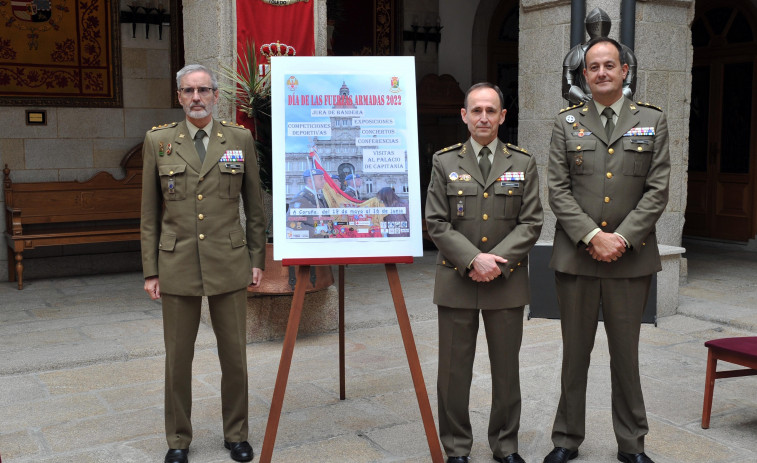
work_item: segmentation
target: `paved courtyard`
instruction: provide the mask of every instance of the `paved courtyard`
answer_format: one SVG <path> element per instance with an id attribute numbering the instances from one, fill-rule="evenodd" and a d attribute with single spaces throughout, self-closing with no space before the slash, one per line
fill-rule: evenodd
<path id="1" fill-rule="evenodd" d="M 161 462 L 166 449 L 163 433 L 163 344 L 160 305 L 145 296 L 139 272 L 29 280 L 21 292 L 12 283 L 0 282 L 0 453 L 3 462 Z M 346 401 L 339 401 L 338 340 L 336 333 L 302 337 L 297 342 L 274 454 L 274 462 L 429 462 L 430 458 L 383 266 L 350 266 L 346 269 L 347 305 Z M 757 377 L 717 380 L 710 430 L 700 428 L 706 354 L 704 340 L 733 336 L 757 336 L 757 254 L 730 247 L 683 243 L 688 249 L 688 283 L 681 288 L 679 314 L 642 327 L 640 354 L 642 379 L 650 426 L 646 452 L 659 463 L 723 462 L 728 463 L 757 462 Z M 561 344 L 559 320 L 526 319 L 520 359 L 523 406 L 520 435 L 520 454 L 529 462 L 539 462 L 551 448 L 550 429 L 559 395 Z M 220 412 L 220 370 L 211 327 L 200 326 L 194 368 L 194 439 L 190 452 L 191 463 L 231 461 L 223 448 Z M 429 252 L 413 264 L 400 266 L 400 274 L 432 409 L 436 410 L 437 325 L 435 308 L 431 303 L 435 254 Z M 587 437 L 575 462 L 613 462 L 617 450 L 611 427 L 609 361 L 604 331 L 599 328 L 589 376 Z M 258 460 L 281 351 L 281 341 L 248 345 L 251 439 Z M 485 437 L 491 389 L 485 338 L 481 329 L 470 404 L 475 440 L 473 462 L 493 462 Z"/>

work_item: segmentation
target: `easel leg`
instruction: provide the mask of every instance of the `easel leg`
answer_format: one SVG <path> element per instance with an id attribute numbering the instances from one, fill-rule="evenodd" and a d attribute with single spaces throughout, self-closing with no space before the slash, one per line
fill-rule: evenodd
<path id="1" fill-rule="evenodd" d="M 298 268 L 296 284 L 283 344 L 282 352 L 273 395 L 260 458 L 260 463 L 270 463 L 274 446 L 290 369 L 293 352 L 295 344 L 303 306 L 306 287 L 309 283 L 309 272 L 310 266 L 304 265 Z"/>
<path id="2" fill-rule="evenodd" d="M 443 463 L 443 457 L 431 409 L 412 331 L 397 269 L 396 264 L 385 264 L 386 272 L 404 345 L 424 427 L 433 463 Z"/>
<path id="3" fill-rule="evenodd" d="M 339 327 L 339 366 L 340 388 L 340 400 L 345 400 L 346 396 L 345 389 L 345 327 L 344 320 L 345 300 L 344 289 L 345 267 L 344 265 L 339 265 L 339 319 L 338 323 Z"/>

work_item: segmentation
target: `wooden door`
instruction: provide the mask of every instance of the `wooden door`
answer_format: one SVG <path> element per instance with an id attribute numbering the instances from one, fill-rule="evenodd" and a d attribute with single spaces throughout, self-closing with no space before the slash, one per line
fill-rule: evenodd
<path id="1" fill-rule="evenodd" d="M 500 127 L 498 135 L 502 141 L 518 145 L 518 120 L 519 116 L 518 91 L 518 50 L 519 28 L 519 2 L 515 0 L 501 1 L 494 13 L 489 27 L 488 42 L 489 57 L 487 75 L 488 81 L 498 85 L 502 91 L 505 101 L 504 109 L 507 110 L 505 123 Z"/>
<path id="2" fill-rule="evenodd" d="M 755 179 L 757 116 L 756 104 L 757 62 L 757 30 L 753 18 L 739 2 L 718 1 L 698 1 L 697 16 L 692 26 L 692 36 L 694 47 L 694 65 L 692 71 L 692 90 L 689 133 L 688 193 L 684 234 L 728 240 L 745 241 L 755 236 Z"/>

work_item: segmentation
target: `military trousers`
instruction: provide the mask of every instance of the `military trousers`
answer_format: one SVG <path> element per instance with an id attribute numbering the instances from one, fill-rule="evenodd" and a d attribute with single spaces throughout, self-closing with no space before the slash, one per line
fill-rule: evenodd
<path id="1" fill-rule="evenodd" d="M 649 432 L 639 374 L 638 350 L 641 321 L 651 283 L 651 275 L 634 278 L 602 278 L 574 275 L 556 272 L 556 286 L 561 319 L 563 350 L 561 381 L 561 395 L 552 431 L 552 441 L 555 446 L 576 450 L 584 440 L 586 404 L 587 376 L 598 323 L 600 300 L 610 357 L 612 416 L 613 426 L 619 450 L 630 453 L 644 452 L 644 436 Z"/>
<path id="2" fill-rule="evenodd" d="M 184 296 L 161 294 L 166 355 L 165 370 L 165 421 L 166 437 L 169 448 L 178 449 L 187 449 L 192 439 L 191 409 L 192 405 L 192 363 L 201 314 L 201 296 Z M 221 381 L 221 407 L 224 437 L 228 442 L 239 442 L 248 440 L 248 382 L 246 352 L 246 313 L 247 293 L 244 289 L 208 297 L 210 316 L 217 343 L 222 376 Z"/>
<path id="3" fill-rule="evenodd" d="M 517 308 L 490 310 L 462 309 L 438 306 L 439 340 L 439 361 L 437 387 L 438 399 L 438 413 L 440 438 L 448 457 L 469 455 L 473 440 L 472 429 L 469 414 L 469 400 L 480 313 L 484 321 L 492 378 L 492 399 L 488 429 L 488 440 L 494 456 L 501 458 L 518 451 L 517 433 L 519 429 L 521 409 L 521 398 L 519 374 L 519 353 L 523 330 L 523 306 Z"/>

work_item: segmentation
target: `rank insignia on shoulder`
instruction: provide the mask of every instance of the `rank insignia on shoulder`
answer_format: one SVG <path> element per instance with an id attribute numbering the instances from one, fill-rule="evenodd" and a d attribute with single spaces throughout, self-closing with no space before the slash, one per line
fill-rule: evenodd
<path id="1" fill-rule="evenodd" d="M 524 154 L 530 155 L 526 149 L 512 144 L 508 143 L 506 144 L 507 148 L 520 152 Z"/>
<path id="2" fill-rule="evenodd" d="M 157 126 L 153 126 L 151 130 L 152 131 L 168 128 L 174 127 L 179 123 L 175 122 L 170 122 L 172 123 L 162 124 Z"/>
<path id="3" fill-rule="evenodd" d="M 581 103 L 564 108 L 559 111 L 559 114 L 568 111 L 572 109 L 578 108 L 584 105 L 586 103 L 582 102 Z"/>
<path id="4" fill-rule="evenodd" d="M 649 103 L 643 102 L 637 102 L 637 105 L 646 107 L 650 108 L 655 109 L 662 112 L 663 111 L 661 107 L 653 105 Z"/>
<path id="5" fill-rule="evenodd" d="M 457 143 L 457 144 L 446 147 L 436 152 L 435 154 L 439 154 L 456 149 L 461 148 L 459 147 L 463 146 L 463 143 Z"/>

